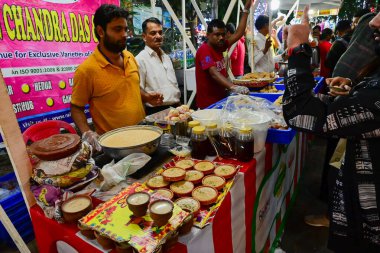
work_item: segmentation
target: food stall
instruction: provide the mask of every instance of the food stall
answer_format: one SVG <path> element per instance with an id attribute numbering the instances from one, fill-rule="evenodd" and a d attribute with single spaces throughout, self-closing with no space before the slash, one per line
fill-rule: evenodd
<path id="1" fill-rule="evenodd" d="M 38 246 L 41 252 L 56 252 L 57 242 L 62 240 L 79 252 L 102 252 L 106 250 L 98 238 L 87 238 L 82 232 L 84 227 L 88 230 L 103 231 L 105 236 L 117 242 L 123 242 L 126 233 L 133 239 L 136 232 L 126 232 L 126 226 L 131 223 L 136 224 L 129 207 L 122 211 L 113 211 L 108 214 L 111 207 L 118 210 L 116 203 L 135 193 L 137 189 L 149 192 L 153 196 L 161 186 L 156 187 L 150 183 L 161 177 L 166 177 L 169 182 L 176 181 L 161 187 L 172 190 L 177 197 L 188 196 L 191 191 L 194 199 L 194 189 L 184 193 L 176 192 L 175 184 L 184 178 L 177 174 L 174 178 L 166 174 L 187 160 L 194 163 L 186 166 L 186 170 L 202 171 L 207 174 L 207 169 L 197 169 L 197 165 L 204 163 L 209 163 L 213 164 L 211 175 L 218 176 L 215 167 L 231 165 L 239 171 L 234 177 L 224 178 L 226 183 L 219 189 L 218 198 L 210 203 L 201 204 L 201 215 L 196 216 L 195 223 L 190 232 L 178 237 L 178 242 L 168 247 L 167 243 L 171 237 L 170 231 L 177 231 L 186 216 L 178 209 L 174 209 L 169 228 L 160 231 L 162 238 L 154 240 L 157 244 L 148 239 L 144 244 L 139 240 L 130 243 L 141 252 L 150 252 L 162 243 L 161 248 L 168 252 L 256 252 L 274 250 L 277 242 L 281 237 L 289 205 L 292 203 L 305 158 L 307 135 L 296 133 L 290 129 L 272 129 L 268 133 L 266 140 L 255 153 L 253 159 L 247 162 L 243 162 L 233 159 L 209 157 L 205 160 L 171 157 L 154 168 L 141 168 L 148 173 L 142 173 L 142 178 L 129 178 L 127 188 L 119 192 L 110 200 L 103 203 L 95 198 L 92 202 L 95 209 L 79 220 L 80 225 L 67 223 L 61 224 L 54 220 L 47 218 L 41 208 L 35 205 L 30 210 Z M 149 230 L 149 235 L 157 233 L 149 218 L 144 217 L 144 222 L 138 224 L 143 231 Z M 206 115 L 199 116 L 200 111 L 192 113 L 193 117 L 204 123 L 211 118 Z M 222 112 L 231 97 L 209 107 L 219 108 Z M 164 147 L 156 146 L 159 153 L 149 153 L 154 157 L 168 152 Z M 117 252 L 118 244 L 111 244 L 107 250 L 113 250 Z M 316 92 L 324 80 L 317 79 Z M 100 138 L 100 143 L 108 135 L 115 131 L 111 131 Z M 282 79 L 278 79 L 276 84 L 279 88 Z M 168 117 L 178 116 L 169 113 Z M 122 220 L 115 217 L 124 216 Z M 283 93 L 278 92 L 277 98 Z M 251 95 L 256 96 L 255 90 Z M 164 130 L 168 127 L 161 125 Z M 94 219 L 99 221 L 91 223 Z M 178 217 L 183 217 L 180 222 Z M 112 228 L 107 227 L 110 223 Z M 273 100 L 268 93 L 269 98 Z"/>
<path id="2" fill-rule="evenodd" d="M 199 201 L 202 207 L 198 213 L 186 211 L 179 207 L 178 200 L 169 203 L 173 212 L 168 220 L 162 224 L 151 215 L 154 211 L 151 206 L 142 217 L 134 213 L 128 199 L 133 193 L 147 192 L 154 201 L 163 200 L 157 194 L 158 190 L 148 183 L 153 178 L 162 176 L 184 159 L 173 157 L 154 166 L 148 166 L 147 172 L 143 177 L 136 179 L 128 178 L 126 188 L 117 190 L 112 197 L 102 201 L 96 197 L 90 198 L 82 196 L 78 197 L 60 196 L 58 200 L 64 200 L 56 205 L 54 197 L 49 200 L 48 208 L 44 209 L 33 203 L 33 198 L 40 202 L 47 201 L 46 192 L 56 190 L 42 185 L 58 186 L 75 192 L 97 178 L 100 173 L 89 157 L 88 146 L 80 144 L 77 137 L 70 137 L 70 153 L 66 147 L 63 157 L 41 152 L 46 147 L 32 147 L 27 151 L 18 128 L 7 93 L 4 88 L 0 94 L 2 103 L 4 97 L 8 98 L 2 108 L 8 108 L 7 114 L 1 118 L 0 125 L 4 127 L 5 138 L 10 146 L 10 153 L 15 154 L 14 159 L 23 190 L 24 197 L 28 202 L 39 252 L 58 252 L 70 248 L 79 252 L 131 252 L 130 245 L 140 252 L 159 252 L 164 249 L 168 252 L 248 252 L 275 249 L 276 241 L 280 235 L 288 206 L 291 202 L 303 164 L 306 146 L 306 135 L 296 134 L 290 130 L 269 130 L 268 138 L 273 140 L 265 142 L 265 137 L 260 149 L 255 152 L 254 158 L 244 163 L 233 159 L 209 157 L 199 160 L 193 160 L 195 169 L 197 163 L 212 163 L 213 171 L 205 170 L 215 176 L 221 178 L 224 183 L 215 191 L 214 186 L 206 189 L 216 194 L 210 202 L 199 199 L 194 192 L 199 186 L 183 194 L 175 190 L 176 183 L 184 178 L 166 176 L 170 184 L 169 189 L 179 197 L 190 194 L 195 199 Z M 81 154 L 70 160 L 70 171 L 55 164 L 56 168 L 61 169 L 59 175 L 53 174 L 52 170 L 39 168 L 36 173 L 35 166 L 45 160 L 56 160 L 65 159 L 75 153 Z M 191 214 L 196 218 L 190 232 L 177 237 L 179 230 L 184 227 L 185 221 Z M 168 153 L 156 143 L 151 145 L 148 151 L 142 150 L 153 157 L 160 157 L 163 152 Z M 28 182 L 33 168 L 33 178 L 42 187 L 31 192 Z M 228 166 L 234 170 L 230 175 L 218 175 L 216 171 L 220 166 Z M 273 134 L 287 134 L 286 141 L 274 138 Z M 82 206 L 79 211 L 71 211 L 78 206 Z M 57 209 L 62 215 L 55 216 Z M 36 161 L 31 154 L 39 157 Z M 55 141 L 57 148 L 60 141 Z M 9 140 L 18 142 L 10 144 Z M 31 156 L 33 167 L 29 162 Z M 117 160 L 123 157 L 112 157 Z M 144 242 L 140 238 L 148 238 Z M 217 104 L 222 107 L 222 101 Z M 159 131 L 160 138 L 163 133 Z M 46 217 L 49 212 L 51 216 Z"/>

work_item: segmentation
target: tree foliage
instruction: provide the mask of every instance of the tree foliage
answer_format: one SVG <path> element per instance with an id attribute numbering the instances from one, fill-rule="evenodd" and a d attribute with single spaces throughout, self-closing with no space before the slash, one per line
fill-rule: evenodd
<path id="1" fill-rule="evenodd" d="M 352 20 L 352 19 L 356 12 L 360 9 L 366 9 L 370 7 L 374 1 L 368 0 L 343 0 L 338 15 L 340 19 L 345 19 Z"/>

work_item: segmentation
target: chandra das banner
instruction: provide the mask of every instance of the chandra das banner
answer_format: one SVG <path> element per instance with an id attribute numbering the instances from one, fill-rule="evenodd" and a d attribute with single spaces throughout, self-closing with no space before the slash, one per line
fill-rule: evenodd
<path id="1" fill-rule="evenodd" d="M 78 65 L 82 62 L 92 53 L 98 42 L 94 34 L 93 17 L 96 9 L 102 4 L 107 3 L 119 5 L 119 0 L 0 0 L 0 66 L 14 110 L 19 122 L 22 132 L 31 125 L 49 119 L 58 119 L 70 122 L 70 102 L 72 90 L 74 72 Z"/>

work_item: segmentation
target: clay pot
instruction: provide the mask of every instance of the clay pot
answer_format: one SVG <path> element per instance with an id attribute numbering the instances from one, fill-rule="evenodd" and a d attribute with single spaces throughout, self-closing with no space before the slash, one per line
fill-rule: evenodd
<path id="1" fill-rule="evenodd" d="M 82 227 L 79 223 L 78 225 L 78 228 L 80 231 L 82 235 L 91 240 L 95 239 L 96 238 L 94 234 L 94 231 L 93 230 Z"/>
<path id="2" fill-rule="evenodd" d="M 190 232 L 194 223 L 194 215 L 191 210 L 187 209 L 182 209 L 185 211 L 189 213 L 190 215 L 186 217 L 182 224 L 178 230 L 180 235 L 186 234 Z"/>
<path id="3" fill-rule="evenodd" d="M 114 248 L 114 242 L 110 239 L 104 236 L 103 236 L 96 231 L 94 231 L 94 234 L 96 238 L 98 243 L 106 250 L 108 250 Z"/>
<path id="4" fill-rule="evenodd" d="M 179 235 L 178 231 L 173 231 L 173 234 L 169 237 L 167 239 L 164 245 L 163 246 L 163 251 L 166 252 L 170 250 L 178 241 L 178 237 Z"/>
<path id="5" fill-rule="evenodd" d="M 149 203 L 150 199 L 150 195 L 148 193 L 144 192 L 137 192 L 128 196 L 127 201 L 128 207 L 132 212 L 134 216 L 139 217 L 144 216 L 146 213 Z"/>
<path id="6" fill-rule="evenodd" d="M 78 220 L 88 214 L 93 208 L 92 201 L 91 197 L 90 197 L 86 195 L 76 195 L 64 201 L 61 207 L 62 212 L 65 222 L 69 223 L 73 223 L 78 222 Z"/>
<path id="7" fill-rule="evenodd" d="M 120 243 L 116 243 L 115 241 L 115 249 L 117 253 L 133 253 L 134 251 L 132 246 L 127 243 L 129 242 Z"/>
<path id="8" fill-rule="evenodd" d="M 156 226 L 160 227 L 167 224 L 173 213 L 174 204 L 171 201 L 162 199 L 163 200 L 156 200 L 151 203 L 149 207 L 150 215 L 150 216 L 153 220 Z"/>

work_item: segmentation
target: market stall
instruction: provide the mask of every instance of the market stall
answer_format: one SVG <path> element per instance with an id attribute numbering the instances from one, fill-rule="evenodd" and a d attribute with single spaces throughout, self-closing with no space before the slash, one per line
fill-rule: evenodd
<path id="1" fill-rule="evenodd" d="M 305 134 L 296 134 L 292 129 L 272 129 L 268 133 L 266 144 L 255 152 L 254 159 L 248 162 L 241 162 L 234 159 L 216 159 L 215 162 L 225 164 L 233 164 L 241 167 L 239 172 L 231 182 L 231 188 L 224 188 L 222 195 L 226 195 L 215 205 L 206 211 L 215 214 L 207 226 L 193 227 L 190 233 L 179 237 L 177 242 L 168 252 L 197 252 L 201 251 L 210 252 L 257 252 L 274 250 L 281 235 L 289 206 L 293 198 L 301 172 L 305 155 L 307 138 Z M 83 236 L 76 224 L 60 224 L 53 220 L 46 218 L 40 207 L 35 206 L 30 209 L 38 245 L 41 252 L 55 252 L 57 242 L 61 240 L 80 252 L 94 252 L 104 250 L 95 239 L 91 240 Z M 128 189 L 133 187 L 133 182 L 147 183 L 147 178 L 152 178 L 157 173 L 161 173 L 162 168 L 169 169 L 182 159 L 175 156 L 174 161 L 149 171 L 142 179 L 129 181 Z M 264 94 L 253 91 L 251 96 L 265 96 L 269 99 L 274 100 L 280 96 L 282 92 Z M 214 104 L 211 108 L 226 108 L 229 100 L 235 101 L 233 96 Z M 245 107 L 250 100 L 246 97 L 236 96 L 239 105 L 245 99 L 244 103 Z M 199 113 L 194 113 L 193 117 L 204 123 L 210 118 L 200 118 Z M 324 80 L 319 78 L 316 82 L 315 93 L 319 89 Z M 284 79 L 277 79 L 276 82 L 279 87 Z M 99 204 L 99 200 L 93 199 L 94 205 Z M 172 117 L 170 113 L 165 118 Z M 55 234 L 47 231 L 57 231 Z M 90 214 L 89 216 L 98 217 Z"/>
<path id="2" fill-rule="evenodd" d="M 157 189 L 149 186 L 148 181 L 152 178 L 159 176 L 173 167 L 163 160 L 156 166 L 149 165 L 143 178 L 139 180 L 127 179 L 127 186 L 114 194 L 110 199 L 102 201 L 95 197 L 84 197 L 81 193 L 81 204 L 86 203 L 86 208 L 80 210 L 80 216 L 73 218 L 63 206 L 69 206 L 71 199 L 68 192 L 76 192 L 98 177 L 100 173 L 98 166 L 103 167 L 90 159 L 91 155 L 88 144 L 83 143 L 73 131 L 68 139 L 71 148 L 66 148 L 58 155 L 51 150 L 48 154 L 39 151 L 48 149 L 45 144 L 41 149 L 35 148 L 47 137 L 55 137 L 57 133 L 48 134 L 42 130 L 44 136 L 33 139 L 34 145 L 25 149 L 26 138 L 22 139 L 9 99 L 9 89 L 1 92 L 2 108 L 8 108 L 7 113 L 0 123 L 5 129 L 4 138 L 15 163 L 16 174 L 23 189 L 22 193 L 27 203 L 40 252 L 61 252 L 65 247 L 80 252 L 97 252 L 118 251 L 128 243 L 140 252 L 157 252 L 157 249 L 163 248 L 170 252 L 256 252 L 272 250 L 276 247 L 276 242 L 281 234 L 288 206 L 292 199 L 302 168 L 306 146 L 306 136 L 289 129 L 276 130 L 271 128 L 266 139 L 267 127 L 262 140 L 255 139 L 255 146 L 250 148 L 247 162 L 226 158 L 219 160 L 213 156 L 197 159 L 196 164 L 212 160 L 215 168 L 211 174 L 218 177 L 215 171 L 218 166 L 232 166 L 238 173 L 230 177 L 222 177 L 224 183 L 216 191 L 216 197 L 209 203 L 202 203 L 201 214 L 187 211 L 178 205 L 170 202 L 174 213 L 161 226 L 153 217 L 154 213 L 151 209 L 138 219 L 131 207 L 125 203 L 130 195 L 141 191 L 149 194 L 150 198 L 157 193 Z M 159 137 L 154 144 L 142 151 L 155 158 L 168 151 L 162 146 L 163 130 L 158 130 Z M 170 238 L 182 228 L 191 213 L 195 224 L 189 233 L 182 235 L 168 246 Z M 263 96 L 274 102 L 269 97 L 278 98 L 283 90 L 282 79 L 277 79 L 275 86 L 278 92 L 272 94 L 268 92 Z M 110 217 L 114 218 L 107 207 L 113 208 L 123 219 L 119 222 L 113 222 Z M 239 126 L 239 135 L 251 134 L 252 129 Z M 145 242 L 140 240 L 142 231 L 147 232 L 152 240 Z M 59 149 L 63 137 L 59 136 L 59 140 L 48 142 Z M 130 232 L 128 227 L 131 223 L 139 226 L 139 230 Z M 220 101 L 212 107 L 221 109 L 226 101 Z M 49 191 L 57 191 L 57 196 L 46 198 Z M 252 90 L 252 96 L 261 97 L 259 90 Z M 102 239 L 112 240 L 108 246 L 101 243 Z M 177 120 L 187 123 L 187 119 L 174 115 Z M 38 185 L 29 185 L 30 176 Z M 180 179 L 176 178 L 170 186 L 170 190 Z M 120 161 L 125 155 L 112 157 Z M 63 194 L 54 187 L 66 189 Z M 189 48 L 194 51 L 191 42 L 187 41 Z M 180 158 L 172 157 L 174 165 Z M 236 1 L 232 1 L 229 10 L 231 11 Z M 191 192 L 193 198 L 199 201 L 194 195 L 194 188 Z M 256 143 L 260 143 L 261 147 L 256 150 Z M 90 235 L 86 237 L 83 231 L 87 231 Z M 165 5 L 170 9 L 168 2 L 164 1 Z M 107 181 L 102 179 L 101 187 Z M 57 170 L 53 170 L 50 166 L 54 166 Z M 61 164 L 71 164 L 66 167 Z M 124 200 L 124 205 L 118 202 Z M 179 21 L 174 19 L 180 27 Z M 196 7 L 195 1 L 191 2 Z M 39 205 L 35 204 L 36 199 Z"/>
<path id="3" fill-rule="evenodd" d="M 236 177 L 234 185 L 222 203 L 211 224 L 202 229 L 193 227 L 191 233 L 179 237 L 179 242 L 169 252 L 250 252 L 254 251 L 258 252 L 262 249 L 268 250 L 279 237 L 287 208 L 291 201 L 302 169 L 306 146 L 306 140 L 305 135 L 301 134 L 295 137 L 289 145 L 267 144 L 265 150 L 255 155 L 255 159 L 248 163 L 240 163 L 242 168 Z M 30 210 L 38 246 L 41 252 L 57 252 L 56 241 L 64 241 L 70 245 L 79 252 L 102 252 L 103 250 L 95 240 L 89 240 L 80 234 L 77 225 L 61 224 L 45 217 L 41 209 L 37 206 L 33 206 Z M 225 162 L 239 164 L 234 161 L 228 160 Z"/>

